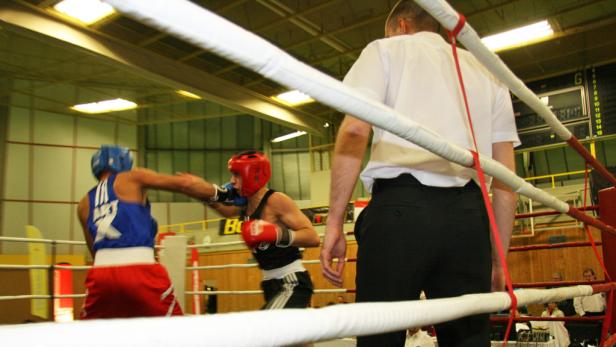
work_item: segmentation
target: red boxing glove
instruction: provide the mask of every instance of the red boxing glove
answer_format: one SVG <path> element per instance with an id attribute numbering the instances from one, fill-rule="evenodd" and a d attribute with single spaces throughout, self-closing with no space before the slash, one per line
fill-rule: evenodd
<path id="1" fill-rule="evenodd" d="M 243 222 L 241 229 L 242 229 L 242 236 L 244 240 L 249 248 L 254 248 L 263 242 L 273 244 L 279 247 L 289 247 L 293 241 L 294 234 L 290 229 L 280 227 L 276 224 L 258 219 Z"/>

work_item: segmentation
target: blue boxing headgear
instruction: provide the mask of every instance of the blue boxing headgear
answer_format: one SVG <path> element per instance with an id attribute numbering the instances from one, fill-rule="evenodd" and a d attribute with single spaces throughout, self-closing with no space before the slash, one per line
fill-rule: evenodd
<path id="1" fill-rule="evenodd" d="M 92 156 L 91 165 L 93 175 L 97 178 L 105 171 L 110 171 L 116 173 L 128 171 L 132 168 L 133 161 L 128 148 L 112 145 L 102 145 L 98 151 Z"/>

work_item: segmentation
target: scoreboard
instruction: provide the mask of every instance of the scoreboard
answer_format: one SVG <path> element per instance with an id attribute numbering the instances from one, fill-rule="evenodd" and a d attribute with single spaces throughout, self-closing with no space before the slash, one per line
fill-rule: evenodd
<path id="1" fill-rule="evenodd" d="M 590 110 L 592 118 L 592 127 L 594 135 L 601 136 L 616 133 L 616 64 L 613 64 L 589 69 L 589 82 Z"/>
<path id="2" fill-rule="evenodd" d="M 530 82 L 526 85 L 537 94 L 543 103 L 549 107 L 560 121 L 579 139 L 583 139 L 616 133 L 616 63 L 587 69 L 542 80 Z M 531 148 L 546 145 L 561 143 L 564 142 L 555 135 L 542 118 L 522 102 L 514 97 L 513 105 L 518 131 L 522 144 L 519 148 Z"/>
<path id="3" fill-rule="evenodd" d="M 550 108 L 557 118 L 560 121 L 579 139 L 589 138 L 590 132 L 589 118 L 587 110 L 586 101 L 583 85 L 551 91 L 544 93 L 538 95 L 541 101 Z M 515 100 L 513 104 L 516 118 L 516 124 L 522 144 L 520 148 L 528 148 L 558 143 L 563 141 L 556 136 L 543 119 L 525 104 L 519 100 Z"/>

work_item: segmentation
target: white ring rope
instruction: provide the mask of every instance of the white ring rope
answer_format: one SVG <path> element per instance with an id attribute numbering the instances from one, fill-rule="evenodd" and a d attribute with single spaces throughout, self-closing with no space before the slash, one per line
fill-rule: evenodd
<path id="1" fill-rule="evenodd" d="M 71 270 L 88 270 L 92 268 L 92 266 L 90 265 L 55 265 L 54 268 L 60 270 L 66 269 Z"/>
<path id="2" fill-rule="evenodd" d="M 186 271 L 193 270 L 207 270 L 217 269 L 240 268 L 247 268 L 256 267 L 259 265 L 256 263 L 246 264 L 236 263 L 235 264 L 213 265 L 194 266 L 190 266 L 186 267 Z M 302 264 L 320 264 L 320 260 L 316 259 L 311 260 L 302 260 Z"/>
<path id="3" fill-rule="evenodd" d="M 251 295 L 262 294 L 263 290 L 223 290 L 219 291 L 186 291 L 184 295 Z M 0 296 L 0 301 L 20 300 L 27 299 L 51 299 L 52 295 L 8 295 L 6 296 Z M 313 289 L 313 294 L 341 293 L 345 293 L 349 292 L 348 289 Z M 87 294 L 66 294 L 53 296 L 53 298 L 85 298 Z"/>
<path id="4" fill-rule="evenodd" d="M 0 264 L 0 270 L 8 270 L 41 269 L 51 269 L 53 265 L 44 265 L 40 264 L 36 265 L 18 265 Z M 82 265 L 56 265 L 52 268 L 59 270 L 89 270 L 93 266 L 86 265 L 80 266 Z"/>
<path id="5" fill-rule="evenodd" d="M 29 299 L 51 299 L 52 297 L 51 295 L 15 295 L 11 296 L 0 296 L 0 301 L 20 300 Z M 66 298 L 85 298 L 87 294 L 83 293 L 85 294 L 69 294 L 55 295 L 53 296 L 54 299 L 59 298 L 57 299 Z"/>
<path id="6" fill-rule="evenodd" d="M 218 269 L 239 268 L 247 268 L 256 267 L 259 265 L 255 263 L 250 263 L 252 264 L 232 264 L 218 265 L 214 265 L 194 266 L 186 267 L 186 270 L 207 270 Z"/>
<path id="7" fill-rule="evenodd" d="M 210 243 L 205 243 L 188 245 L 187 247 L 188 249 L 197 248 L 206 248 L 219 247 L 235 245 L 241 245 L 245 244 L 244 241 L 228 241 L 230 242 Z M 324 234 L 318 234 L 319 237 L 322 238 L 324 237 Z M 155 248 L 165 248 L 160 245 L 159 245 Z"/>
<path id="8" fill-rule="evenodd" d="M 319 259 L 314 259 L 312 260 L 302 260 L 302 263 L 305 264 L 319 264 L 321 263 Z M 345 260 L 346 262 L 346 257 Z"/>
<path id="9" fill-rule="evenodd" d="M 223 290 L 219 291 L 186 291 L 184 295 L 207 295 L 205 296 L 212 295 L 250 295 L 261 294 L 264 292 L 261 290 L 246 290 L 228 291 Z M 348 289 L 340 288 L 341 289 L 335 288 L 330 289 L 314 289 L 313 292 L 315 294 L 341 293 L 348 293 L 349 291 Z"/>
<path id="10" fill-rule="evenodd" d="M 261 74 L 289 88 L 301 90 L 315 99 L 334 108 L 361 119 L 410 141 L 431 152 L 458 164 L 469 167 L 473 164 L 473 157 L 469 151 L 448 142 L 433 132 L 404 117 L 391 108 L 367 98 L 339 81 L 299 61 L 255 34 L 251 33 L 191 2 L 183 0 L 104 0 L 121 12 L 140 21 L 147 23 L 167 33 L 174 35 L 208 51 L 213 52 Z M 486 173 L 496 178 L 521 194 L 563 213 L 569 210 L 568 204 L 535 187 L 513 173 L 501 164 L 485 156 L 481 156 L 481 165 Z"/>
<path id="11" fill-rule="evenodd" d="M 0 327 L 0 339 L 4 344 L 12 345 L 60 347 L 82 346 L 85 340 L 90 347 L 106 347 L 114 345 L 129 345 L 135 347 L 164 347 L 181 345 L 187 347 L 218 346 L 282 346 L 329 340 L 342 337 L 375 334 L 403 330 L 411 327 L 432 325 L 470 315 L 500 311 L 510 307 L 510 298 L 506 292 L 499 293 L 473 294 L 450 298 L 383 303 L 361 303 L 331 306 L 318 309 L 292 309 L 221 314 L 200 316 L 169 317 L 80 321 L 58 324 L 50 323 L 28 324 Z M 518 290 L 516 294 L 519 306 L 537 303 L 556 302 L 575 297 L 593 295 L 593 287 L 586 285 L 543 290 L 532 289 Z"/>
<path id="12" fill-rule="evenodd" d="M 52 265 L 18 265 L 0 264 L 0 270 L 22 270 L 29 269 L 27 270 L 34 269 L 50 269 Z"/>
<path id="13" fill-rule="evenodd" d="M 188 295 L 253 295 L 262 294 L 263 290 L 221 290 L 219 291 L 187 291 L 183 294 Z M 6 296 L 0 296 L 0 301 L 20 300 L 29 299 L 51 299 L 52 295 L 8 295 Z M 313 289 L 313 294 L 341 293 L 345 293 L 349 292 L 348 289 L 341 288 L 343 289 Z M 66 294 L 53 296 L 53 298 L 85 298 L 87 294 Z"/>
<path id="14" fill-rule="evenodd" d="M 80 245 L 86 245 L 86 241 L 63 240 L 42 239 L 30 238 L 14 237 L 10 237 L 0 236 L 0 241 L 11 242 L 27 242 L 36 243 L 57 244 Z"/>
<path id="15" fill-rule="evenodd" d="M 0 301 L 18 300 L 33 299 L 51 299 L 51 295 L 14 295 L 12 296 L 0 296 Z"/>
<path id="16" fill-rule="evenodd" d="M 252 295 L 262 294 L 263 290 L 220 290 L 218 291 L 185 291 L 184 294 L 187 295 Z M 6 296 L 0 296 L 0 301 L 20 300 L 27 299 L 51 299 L 52 295 L 8 295 Z M 335 289 L 313 289 L 313 294 L 341 293 L 346 293 L 350 291 L 344 288 L 340 289 L 333 288 Z M 85 298 L 87 294 L 66 294 L 53 296 L 53 298 Z"/>
<path id="17" fill-rule="evenodd" d="M 505 65 L 499 57 L 487 48 L 471 25 L 467 22 L 461 30 L 457 37 L 464 45 L 486 68 L 509 88 L 513 94 L 517 96 L 540 116 L 555 132 L 561 139 L 567 141 L 572 137 L 571 132 L 561 123 L 550 109 Z M 436 19 L 447 29 L 451 31 L 455 28 L 458 22 L 458 13 L 444 0 L 413 0 Z"/>
<path id="18" fill-rule="evenodd" d="M 261 290 L 221 290 L 217 291 L 186 291 L 185 294 L 188 295 L 254 295 L 261 294 L 264 292 Z"/>
<path id="19" fill-rule="evenodd" d="M 236 245 L 241 245 L 245 244 L 244 241 L 230 241 L 230 242 L 210 243 L 205 243 L 189 245 L 187 247 L 188 249 L 197 248 L 205 248 L 218 247 Z"/>

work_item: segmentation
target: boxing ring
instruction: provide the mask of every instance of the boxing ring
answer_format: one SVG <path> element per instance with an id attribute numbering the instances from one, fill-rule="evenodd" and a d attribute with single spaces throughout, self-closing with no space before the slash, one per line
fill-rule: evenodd
<path id="1" fill-rule="evenodd" d="M 105 320 L 103 329 L 115 332 L 88 343 L 94 346 L 106 346 L 113 343 L 126 343 L 127 336 L 134 336 L 135 332 L 144 330 L 145 337 L 130 338 L 133 346 L 166 346 L 178 344 L 177 336 L 200 336 L 192 341 L 182 341 L 182 345 L 193 346 L 213 345 L 246 346 L 268 346 L 329 340 L 342 337 L 405 329 L 412 325 L 425 326 L 471 314 L 493 312 L 507 309 L 510 304 L 508 293 L 498 293 L 465 295 L 460 297 L 434 300 L 382 303 L 372 303 L 337 305 L 318 309 L 261 311 L 166 318 L 150 318 Z M 43 344 L 53 346 L 65 346 L 71 344 L 62 338 L 69 334 L 76 342 L 100 333 L 101 325 L 96 321 L 80 321 L 71 323 L 44 323 L 5 327 L 0 327 L 0 337 L 4 341 L 14 341 L 26 345 Z M 613 288 L 611 284 L 598 281 L 584 285 L 574 285 L 582 282 L 548 282 L 528 284 L 513 284 L 518 288 L 544 286 L 561 284 L 570 286 L 553 289 L 527 289 L 516 291 L 519 305 L 561 300 L 573 297 L 590 295 Z M 223 264 L 219 265 L 188 266 L 183 269 L 187 274 L 193 271 L 213 271 L 234 268 L 243 269 L 257 266 L 254 264 Z M 260 290 L 223 290 L 219 291 L 185 291 L 183 295 L 260 295 Z M 220 247 L 243 244 L 242 240 L 230 242 L 188 245 L 188 249 Z M 63 244 L 63 240 L 54 240 L 19 238 L 0 238 L 4 242 L 34 242 Z M 0 269 L 27 269 L 52 268 L 52 265 L 4 265 Z M 43 296 L 17 295 L 0 297 L 0 300 L 16 300 L 54 297 Z M 314 294 L 329 293 L 353 293 L 354 289 L 316 289 Z M 515 321 L 558 320 L 538 317 L 521 317 Z M 533 245 L 531 250 L 554 248 L 561 245 Z M 584 247 L 586 242 L 562 244 L 563 247 Z M 87 270 L 90 266 L 70 266 L 65 268 L 77 271 Z M 576 318 L 579 321 L 597 321 L 603 317 Z M 523 247 L 512 247 L 510 251 L 518 252 L 530 250 Z M 271 333 L 271 326 L 288 333 Z M 55 297 L 82 297 L 86 294 L 75 294 Z M 304 264 L 316 264 L 319 260 L 304 260 Z M 302 324 L 301 332 L 295 331 L 296 324 Z M 68 241 L 76 245 L 86 245 L 77 241 Z M 354 262 L 355 258 L 346 258 L 347 262 Z M 494 322 L 504 318 L 493 318 Z"/>
<path id="2" fill-rule="evenodd" d="M 495 312 L 509 308 L 513 301 L 509 293 L 472 294 L 444 299 L 383 303 L 364 303 L 333 306 L 320 309 L 263 311 L 187 317 L 122 319 L 108 320 L 104 322 L 84 321 L 61 324 L 45 323 L 0 328 L 0 339 L 27 345 L 67 346 L 81 344 L 85 341 L 94 346 L 106 346 L 115 343 L 137 346 L 167 346 L 179 344 L 190 346 L 214 345 L 251 346 L 277 346 L 329 340 L 340 337 L 372 334 L 401 330 L 414 326 L 426 326 L 474 314 Z M 366 98 L 336 80 L 305 65 L 266 41 L 188 1 L 182 0 L 105 0 L 122 13 L 233 61 L 285 86 L 302 91 L 320 102 L 391 132 L 457 164 L 472 168 L 475 160 L 472 152 L 449 143 L 436 134 L 405 118 L 389 107 Z M 591 166 L 615 185 L 616 179 L 603 168 L 557 119 L 554 115 L 500 60 L 483 45 L 469 24 L 459 21 L 459 15 L 443 0 L 415 0 L 447 28 L 459 32 L 458 38 L 486 67 L 544 119 L 558 135 L 580 153 Z M 559 213 L 564 213 L 611 236 L 616 235 L 613 216 L 609 225 L 531 185 L 491 158 L 479 155 L 480 166 L 486 173 L 504 183 L 518 193 L 537 201 Z M 608 282 L 547 289 L 522 289 L 515 292 L 518 306 L 557 301 L 604 292 L 612 292 L 616 287 L 616 283 Z M 604 320 L 603 346 L 616 342 L 614 336 L 606 338 L 608 319 Z M 188 270 L 214 270 L 214 267 L 193 267 Z M 239 294 L 234 291 L 220 292 L 221 296 Z M 188 295 L 215 294 L 192 291 Z M 611 318 L 611 299 L 606 317 Z M 60 338 L 70 334 L 72 341 Z M 220 264 L 217 268 L 231 267 Z"/>

